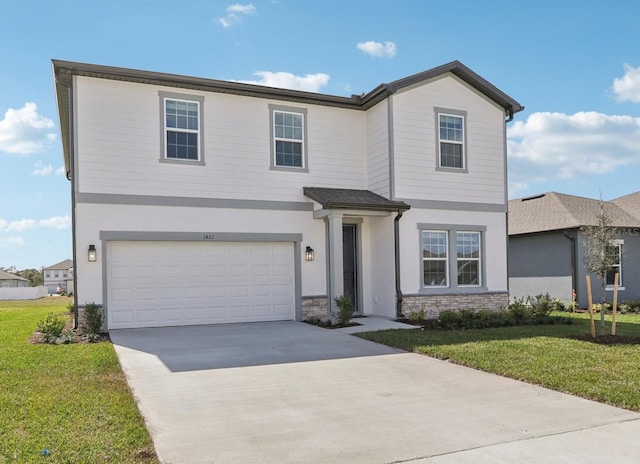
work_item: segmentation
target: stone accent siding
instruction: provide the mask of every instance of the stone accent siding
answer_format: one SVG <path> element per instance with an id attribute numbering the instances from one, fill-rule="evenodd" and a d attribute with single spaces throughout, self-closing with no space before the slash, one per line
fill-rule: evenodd
<path id="1" fill-rule="evenodd" d="M 306 297 L 302 297 L 302 305 L 303 321 L 312 317 L 325 318 L 327 317 L 327 296 L 308 296 Z"/>
<path id="2" fill-rule="evenodd" d="M 454 310 L 471 309 L 480 310 L 484 309 L 495 310 L 508 307 L 509 303 L 509 294 L 506 292 L 490 292 L 492 293 L 472 294 L 454 294 L 432 295 L 405 295 L 403 298 L 402 308 L 404 316 L 408 316 L 413 311 L 419 310 L 424 307 L 427 317 L 432 318 L 437 318 L 442 310 Z"/>

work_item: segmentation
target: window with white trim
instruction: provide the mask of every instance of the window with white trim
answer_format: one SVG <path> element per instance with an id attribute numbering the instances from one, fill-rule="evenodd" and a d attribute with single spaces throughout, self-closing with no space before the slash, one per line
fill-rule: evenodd
<path id="1" fill-rule="evenodd" d="M 466 111 L 440 108 L 435 108 L 436 118 L 436 126 L 437 138 L 436 136 L 437 169 L 460 171 L 466 172 L 467 168 L 466 163 Z"/>
<path id="2" fill-rule="evenodd" d="M 612 265 L 606 274 L 606 286 L 613 289 L 614 283 L 615 274 L 618 273 L 618 286 L 621 287 L 623 286 L 622 274 L 622 251 L 624 240 L 613 240 L 607 248 L 606 252 L 616 260 L 616 263 Z"/>
<path id="3" fill-rule="evenodd" d="M 270 105 L 271 127 L 271 168 L 284 169 L 306 170 L 306 152 L 306 110 L 302 109 Z"/>
<path id="4" fill-rule="evenodd" d="M 457 273 L 457 280 L 458 286 L 481 286 L 481 233 L 473 231 L 456 231 Z"/>
<path id="5" fill-rule="evenodd" d="M 448 234 L 446 231 L 430 230 L 426 230 L 422 232 L 422 249 L 423 271 L 423 287 L 448 287 Z"/>
<path id="6" fill-rule="evenodd" d="M 484 235 L 486 231 L 486 226 L 480 225 L 475 226 L 450 224 L 419 224 L 421 253 L 421 288 L 438 291 L 454 289 L 461 291 L 466 288 L 476 288 L 483 287 L 485 279 L 485 265 L 483 261 L 484 249 Z"/>
<path id="7" fill-rule="evenodd" d="M 160 91 L 160 96 L 162 139 L 162 146 L 161 161 L 204 164 L 203 147 L 203 125 L 202 108 L 205 97 L 180 94 Z"/>

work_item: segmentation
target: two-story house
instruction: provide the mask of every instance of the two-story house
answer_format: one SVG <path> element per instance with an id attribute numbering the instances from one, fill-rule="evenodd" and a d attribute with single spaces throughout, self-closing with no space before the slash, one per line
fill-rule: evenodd
<path id="1" fill-rule="evenodd" d="M 67 259 L 43 269 L 43 285 L 47 287 L 47 293 L 54 294 L 61 290 L 65 292 L 72 293 L 73 291 L 73 262 L 71 259 Z"/>
<path id="2" fill-rule="evenodd" d="M 103 303 L 108 329 L 120 328 L 302 319 L 311 315 L 326 316 L 335 306 L 334 297 L 349 293 L 361 315 L 399 316 L 422 306 L 431 313 L 446 308 L 496 308 L 508 305 L 507 264 L 506 124 L 523 106 L 457 61 L 377 87 L 364 95 L 344 97 L 177 75 L 53 60 L 53 65 L 67 177 L 71 180 L 76 301 Z"/>

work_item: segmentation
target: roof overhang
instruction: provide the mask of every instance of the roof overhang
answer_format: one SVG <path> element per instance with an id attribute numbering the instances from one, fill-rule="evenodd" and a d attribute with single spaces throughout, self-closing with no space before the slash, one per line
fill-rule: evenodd
<path id="1" fill-rule="evenodd" d="M 367 190 L 312 187 L 303 187 L 304 195 L 318 203 L 322 206 L 321 210 L 314 211 L 314 217 L 319 218 L 324 217 L 332 212 L 337 210 L 344 215 L 387 215 L 392 212 L 409 210 L 411 206 L 402 201 L 389 200 L 382 196 Z"/>

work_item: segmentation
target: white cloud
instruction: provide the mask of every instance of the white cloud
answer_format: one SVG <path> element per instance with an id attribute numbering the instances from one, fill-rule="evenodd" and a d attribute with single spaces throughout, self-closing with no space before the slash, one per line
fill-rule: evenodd
<path id="1" fill-rule="evenodd" d="M 615 96 L 618 101 L 629 101 L 637 103 L 640 103 L 640 66 L 635 68 L 627 64 L 624 64 L 625 72 L 624 77 L 614 79 L 613 85 L 613 89 Z"/>
<path id="2" fill-rule="evenodd" d="M 35 163 L 35 168 L 32 172 L 33 175 L 47 176 L 49 175 L 53 172 L 53 168 L 51 164 L 49 164 L 45 166 L 43 162 L 39 161 Z"/>
<path id="3" fill-rule="evenodd" d="M 357 48 L 365 53 L 370 55 L 374 57 L 391 58 L 396 55 L 396 44 L 387 40 L 384 44 L 379 42 L 371 41 L 366 42 L 361 42 L 357 44 Z"/>
<path id="4" fill-rule="evenodd" d="M 23 232 L 35 229 L 39 227 L 43 228 L 66 229 L 70 228 L 71 222 L 70 216 L 55 216 L 48 218 L 39 220 L 29 219 L 25 219 L 13 221 L 8 221 L 0 219 L 0 232 Z"/>
<path id="5" fill-rule="evenodd" d="M 53 121 L 37 113 L 37 105 L 34 103 L 25 103 L 23 108 L 16 110 L 11 108 L 6 111 L 4 119 L 0 120 L 0 150 L 12 154 L 17 154 L 26 155 L 42 151 L 50 143 L 56 139 L 56 135 L 50 131 L 54 126 Z"/>
<path id="6" fill-rule="evenodd" d="M 251 4 L 244 5 L 238 4 L 233 4 L 226 8 L 227 15 L 218 19 L 218 22 L 225 28 L 227 28 L 239 24 L 242 20 L 242 16 L 250 15 L 256 13 L 256 8 Z"/>
<path id="7" fill-rule="evenodd" d="M 57 176 L 66 175 L 66 170 L 64 166 L 60 166 L 60 167 L 56 169 L 55 174 Z"/>
<path id="8" fill-rule="evenodd" d="M 572 115 L 542 112 L 531 114 L 526 121 L 517 121 L 508 130 L 509 182 L 509 192 L 512 197 L 532 184 L 539 182 L 570 179 L 580 176 L 590 176 L 611 172 L 622 166 L 640 164 L 640 119 L 629 116 L 608 115 L 595 112 L 580 112 Z"/>
<path id="9" fill-rule="evenodd" d="M 296 90 L 300 90 L 312 92 L 317 92 L 328 84 L 330 76 L 324 73 L 308 74 L 304 76 L 297 76 L 291 73 L 283 72 L 278 72 L 258 71 L 253 74 L 261 78 L 257 80 L 237 81 L 243 83 Z"/>
<path id="10" fill-rule="evenodd" d="M 29 219 L 21 219 L 23 220 L 13 221 L 9 222 L 5 221 L 5 226 L 2 231 L 9 232 L 13 231 L 18 232 L 22 232 L 30 230 L 35 228 L 37 224 L 35 220 Z"/>
<path id="11" fill-rule="evenodd" d="M 38 225 L 42 227 L 47 227 L 57 229 L 66 229 L 70 228 L 71 220 L 70 216 L 55 216 L 47 219 L 43 219 L 38 221 Z"/>

